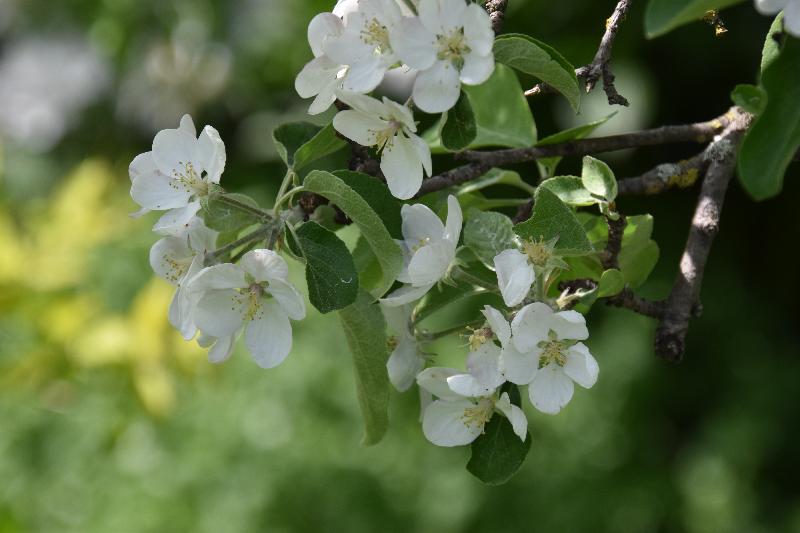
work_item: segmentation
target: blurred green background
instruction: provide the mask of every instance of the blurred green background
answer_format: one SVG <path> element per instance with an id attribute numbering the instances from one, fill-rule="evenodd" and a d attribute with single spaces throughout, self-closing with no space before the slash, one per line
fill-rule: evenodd
<path id="1" fill-rule="evenodd" d="M 305 106 L 293 92 L 293 77 L 310 57 L 304 28 L 314 13 L 329 9 L 332 1 L 236 0 L 0 0 L 0 532 L 283 532 L 486 531 L 767 532 L 800 531 L 800 352 L 798 267 L 792 251 L 800 230 L 793 207 L 799 191 L 798 166 L 791 168 L 782 197 L 755 205 L 733 184 L 703 288 L 704 316 L 692 323 L 685 362 L 671 366 L 652 356 L 653 322 L 623 310 L 596 308 L 589 317 L 590 347 L 601 365 L 600 380 L 592 391 L 579 390 L 569 407 L 556 418 L 529 409 L 533 447 L 523 470 L 505 487 L 484 487 L 464 470 L 468 449 L 440 449 L 426 442 L 419 427 L 416 394 L 392 395 L 390 434 L 377 447 L 360 448 L 361 428 L 349 356 L 335 317 L 316 314 L 296 325 L 295 348 L 287 362 L 273 371 L 260 371 L 244 352 L 218 368 L 207 363 L 203 352 L 171 331 L 165 317 L 172 288 L 151 275 L 147 260 L 153 219 L 133 220 L 126 165 L 135 154 L 147 150 L 156 130 L 174 126 L 185 111 L 219 129 L 229 151 L 225 187 L 269 201 L 283 173 L 269 136 L 274 125 L 303 117 Z M 769 20 L 756 14 L 749 1 L 723 13 L 729 32 L 721 38 L 700 22 L 652 42 L 642 39 L 643 2 L 636 2 L 617 42 L 613 62 L 620 92 L 632 101 L 599 134 L 709 119 L 727 110 L 732 85 L 754 81 Z M 557 2 L 511 0 L 506 30 L 529 33 L 557 47 L 577 66 L 591 60 L 614 0 Z M 644 294 L 661 298 L 668 292 L 687 231 L 696 191 L 682 191 L 651 199 L 621 199 L 622 212 L 654 214 L 662 259 Z M 578 118 L 558 96 L 545 96 L 531 102 L 541 136 L 610 113 L 601 91 L 587 98 Z M 635 175 L 659 163 L 693 155 L 699 147 L 675 146 L 605 155 L 620 176 Z M 518 168 L 533 181 L 531 166 Z"/>

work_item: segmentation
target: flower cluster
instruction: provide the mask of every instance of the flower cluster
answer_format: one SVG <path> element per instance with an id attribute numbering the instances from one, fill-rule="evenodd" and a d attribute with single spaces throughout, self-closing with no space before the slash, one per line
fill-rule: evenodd
<path id="1" fill-rule="evenodd" d="M 423 432 L 432 443 L 442 446 L 467 445 L 483 433 L 485 426 L 497 412 L 508 419 L 519 438 L 525 441 L 528 421 L 520 407 L 511 403 L 508 393 L 502 389 L 507 382 L 519 386 L 527 386 L 530 403 L 542 413 L 556 414 L 571 401 L 575 383 L 585 388 L 591 388 L 598 378 L 599 366 L 582 341 L 589 338 L 584 316 L 573 310 L 555 311 L 549 303 L 538 301 L 520 306 L 530 295 L 536 278 L 542 284 L 552 271 L 568 266 L 554 253 L 555 241 L 523 242 L 520 247 L 502 251 L 495 259 L 498 287 L 513 318 L 509 321 L 504 313 L 490 306 L 482 309 L 485 324 L 470 335 L 466 371 L 443 367 L 424 367 L 428 359 L 423 348 L 424 336 L 418 340 L 413 323 L 413 305 L 437 284 L 451 278 L 453 270 L 459 268 L 456 256 L 462 221 L 461 207 L 455 197 L 449 196 L 446 224 L 428 207 L 420 204 L 404 206 L 401 213 L 403 240 L 398 242 L 405 254 L 405 267 L 397 279 L 405 284 L 381 301 L 387 322 L 396 335 L 392 341 L 392 351 L 387 366 L 390 380 L 398 390 L 405 391 L 416 382 L 429 400 L 423 408 Z"/>
<path id="2" fill-rule="evenodd" d="M 418 137 L 410 102 L 400 104 L 385 98 L 381 101 L 365 95 L 378 87 L 389 69 L 403 67 L 416 75 L 412 95 L 413 104 L 426 113 L 442 113 L 453 107 L 459 99 L 461 84 L 478 85 L 490 78 L 495 66 L 492 50 L 494 36 L 488 15 L 479 5 L 459 0 L 420 0 L 415 3 L 415 15 L 404 2 L 393 0 L 347 0 L 338 3 L 332 13 L 320 13 L 308 26 L 308 40 L 314 57 L 296 77 L 295 88 L 301 97 L 314 99 L 309 109 L 310 114 L 323 113 L 338 99 L 352 109 L 340 111 L 334 120 L 334 126 L 342 135 L 363 146 L 374 147 L 381 155 L 381 169 L 393 194 L 400 199 L 409 199 L 419 191 L 424 173 L 431 176 L 431 156 L 429 147 Z"/>
<path id="3" fill-rule="evenodd" d="M 150 263 L 155 273 L 177 287 L 168 315 L 170 322 L 188 341 L 196 337 L 200 345 L 209 348 L 209 360 L 220 363 L 230 356 L 237 336 L 244 329 L 247 346 L 257 363 L 266 369 L 281 364 L 290 351 L 292 339 L 290 320 L 302 320 L 305 315 L 304 300 L 288 280 L 288 264 L 275 252 L 266 248 L 248 251 L 237 264 L 229 263 L 206 265 L 215 249 L 218 233 L 208 228 L 198 215 L 202 200 L 213 193 L 212 186 L 218 186 L 225 164 L 225 146 L 214 128 L 206 126 L 198 139 L 191 116 L 184 115 L 179 128 L 163 130 L 155 136 L 152 151 L 138 155 L 130 165 L 131 196 L 143 208 L 136 216 L 151 210 L 167 210 L 154 227 L 155 232 L 164 235 L 150 250 Z"/>

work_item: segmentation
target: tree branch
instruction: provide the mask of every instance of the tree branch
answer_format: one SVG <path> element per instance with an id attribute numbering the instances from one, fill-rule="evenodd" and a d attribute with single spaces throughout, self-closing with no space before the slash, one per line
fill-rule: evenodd
<path id="1" fill-rule="evenodd" d="M 618 105 L 629 106 L 629 101 L 619 93 L 614 84 L 615 77 L 610 67 L 611 56 L 614 43 L 622 22 L 625 18 L 630 7 L 632 0 L 619 0 L 613 13 L 606 22 L 606 28 L 597 51 L 591 63 L 575 70 L 576 76 L 585 83 L 585 88 L 587 93 L 591 92 L 599 79 L 603 78 L 603 87 L 610 105 Z M 541 83 L 525 92 L 525 96 L 533 96 L 554 90 L 547 83 Z"/>
<path id="2" fill-rule="evenodd" d="M 455 155 L 458 159 L 485 164 L 490 167 L 532 161 L 541 158 L 559 156 L 579 156 L 639 147 L 685 142 L 704 143 L 712 140 L 714 136 L 723 131 L 733 120 L 743 115 L 739 108 L 733 107 L 725 114 L 710 121 L 678 126 L 667 126 L 625 134 L 568 141 L 563 143 L 525 148 L 490 151 L 465 151 Z"/>
<path id="3" fill-rule="evenodd" d="M 638 195 L 656 195 L 673 188 L 687 188 L 693 186 L 703 174 L 708 166 L 708 162 L 705 151 L 689 159 L 675 163 L 667 163 L 661 164 L 639 176 L 618 180 L 619 194 Z"/>
<path id="4" fill-rule="evenodd" d="M 658 355 L 670 361 L 679 361 L 685 352 L 685 340 L 692 311 L 698 300 L 704 272 L 713 241 L 719 230 L 721 213 L 727 188 L 735 172 L 738 145 L 752 117 L 744 114 L 730 125 L 719 139 L 710 145 L 706 151 L 709 165 L 698 200 L 684 252 L 680 262 L 680 268 L 671 292 L 665 304 L 664 315 L 656 331 L 655 348 Z"/>
<path id="5" fill-rule="evenodd" d="M 418 198 L 426 194 L 444 189 L 453 186 L 459 185 L 477 178 L 486 173 L 492 166 L 482 163 L 470 163 L 445 172 L 436 176 L 431 177 L 423 181 L 422 186 L 414 198 Z"/>
<path id="6" fill-rule="evenodd" d="M 507 8 L 507 0 L 487 0 L 485 4 L 485 8 L 489 15 L 494 32 L 496 35 L 500 33 L 505 19 L 505 12 Z"/>

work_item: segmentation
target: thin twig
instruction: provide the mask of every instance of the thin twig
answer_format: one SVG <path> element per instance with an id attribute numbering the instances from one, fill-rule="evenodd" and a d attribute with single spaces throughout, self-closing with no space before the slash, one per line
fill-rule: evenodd
<path id="1" fill-rule="evenodd" d="M 591 63 L 577 69 L 575 73 L 579 80 L 584 81 L 586 93 L 591 92 L 599 80 L 603 78 L 603 87 L 610 105 L 618 105 L 629 106 L 629 101 L 619 93 L 614 84 L 615 77 L 610 67 L 611 56 L 613 47 L 618 31 L 630 8 L 631 0 L 619 0 L 613 13 L 606 22 L 606 28 L 597 51 Z M 553 91 L 552 87 L 545 83 L 541 83 L 525 92 L 525 96 L 532 96 Z"/>
<path id="2" fill-rule="evenodd" d="M 692 311 L 698 300 L 704 272 L 713 241 L 719 230 L 720 218 L 726 192 L 735 171 L 738 145 L 750 121 L 750 116 L 742 115 L 741 119 L 734 122 L 719 139 L 710 145 L 706 152 L 709 161 L 709 167 L 704 179 L 684 252 L 680 262 L 680 269 L 666 303 L 664 315 L 656 331 L 655 346 L 657 355 L 671 361 L 680 361 L 685 350 L 685 339 Z"/>
<path id="3" fill-rule="evenodd" d="M 601 261 L 602 265 L 605 270 L 612 269 L 619 269 L 619 257 L 622 247 L 622 241 L 627 223 L 627 218 L 623 215 L 619 213 L 619 217 L 616 221 L 609 217 L 606 217 L 608 228 L 608 238 L 606 247 L 601 254 Z"/>
<path id="4" fill-rule="evenodd" d="M 423 183 L 415 198 L 418 198 L 426 194 L 461 184 L 470 181 L 479 177 L 486 173 L 492 166 L 480 163 L 470 163 L 445 172 L 427 179 Z"/>
<path id="5" fill-rule="evenodd" d="M 543 158 L 558 156 L 579 156 L 639 147 L 687 142 L 704 143 L 711 141 L 715 136 L 720 133 L 736 118 L 742 114 L 739 108 L 734 107 L 725 114 L 709 121 L 685 125 L 667 126 L 625 134 L 584 139 L 578 139 L 556 144 L 526 148 L 496 150 L 492 151 L 465 151 L 457 154 L 458 159 L 483 164 L 489 167 L 532 161 Z"/>

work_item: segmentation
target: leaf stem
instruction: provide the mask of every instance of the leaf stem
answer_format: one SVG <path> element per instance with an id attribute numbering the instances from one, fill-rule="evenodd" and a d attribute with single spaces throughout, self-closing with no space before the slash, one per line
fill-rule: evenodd
<path id="1" fill-rule="evenodd" d="M 218 200 L 241 211 L 252 215 L 258 219 L 261 223 L 266 223 L 272 220 L 272 216 L 267 212 L 261 209 L 249 205 L 239 201 L 223 193 L 215 198 Z"/>
<path id="2" fill-rule="evenodd" d="M 214 260 L 231 252 L 239 247 L 250 243 L 259 239 L 273 229 L 273 223 L 269 223 L 261 226 L 240 238 L 224 246 L 206 254 L 206 260 Z"/>

